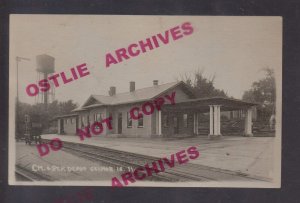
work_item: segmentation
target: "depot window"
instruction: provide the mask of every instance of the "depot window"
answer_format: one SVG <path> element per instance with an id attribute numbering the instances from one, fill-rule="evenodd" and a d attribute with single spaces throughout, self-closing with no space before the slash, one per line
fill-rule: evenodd
<path id="1" fill-rule="evenodd" d="M 85 116 L 82 116 L 81 119 L 82 125 L 86 125 L 86 121 Z"/>
<path id="2" fill-rule="evenodd" d="M 168 127 L 169 125 L 169 120 L 168 115 L 164 115 L 163 118 L 163 127 Z"/>
<path id="3" fill-rule="evenodd" d="M 94 121 L 96 122 L 97 121 L 101 121 L 102 117 L 102 114 L 100 113 L 95 113 L 94 116 Z"/>
<path id="4" fill-rule="evenodd" d="M 138 120 L 138 127 L 140 128 L 144 127 L 143 122 L 143 114 Z"/>
<path id="5" fill-rule="evenodd" d="M 188 114 L 183 114 L 183 120 L 185 129 L 186 128 L 188 127 Z"/>
<path id="6" fill-rule="evenodd" d="M 110 123 L 113 129 L 113 122 L 114 124 L 113 119 L 113 115 L 110 111 L 109 116 L 111 119 Z"/>
<path id="7" fill-rule="evenodd" d="M 127 128 L 132 128 L 132 120 L 131 116 L 129 112 L 127 112 Z"/>

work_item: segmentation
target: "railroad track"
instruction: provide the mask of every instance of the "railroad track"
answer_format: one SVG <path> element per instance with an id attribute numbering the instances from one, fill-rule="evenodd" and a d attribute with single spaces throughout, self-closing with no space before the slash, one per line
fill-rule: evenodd
<path id="1" fill-rule="evenodd" d="M 191 163 L 189 163 L 182 165 L 175 163 L 175 168 L 167 168 L 165 172 L 161 172 L 156 175 L 153 171 L 153 175 L 150 178 L 149 176 L 145 179 L 155 181 L 176 182 L 209 181 L 232 180 L 237 180 L 244 181 L 255 180 L 268 181 L 270 180 L 259 177 L 250 176 L 246 174 L 230 171 L 209 167 Z M 64 142 L 63 150 L 71 153 L 78 156 L 97 162 L 107 163 L 112 166 L 119 167 L 130 167 L 134 169 L 139 167 L 143 167 L 146 163 L 150 164 L 154 161 L 160 160 L 156 157 L 155 157 L 138 154 L 100 147 L 77 143 Z M 122 172 L 130 171 L 126 170 Z"/>
<path id="2" fill-rule="evenodd" d="M 49 176 L 48 175 L 39 173 L 33 172 L 24 167 L 20 165 L 16 164 L 15 168 L 15 172 L 16 176 L 18 176 L 25 180 L 30 181 L 54 181 L 54 179 Z"/>
<path id="3" fill-rule="evenodd" d="M 150 163 L 155 160 L 140 159 L 141 157 L 132 156 L 123 152 L 120 152 L 104 148 L 88 148 L 91 146 L 78 146 L 77 144 L 69 143 L 64 143 L 63 150 L 71 152 L 71 153 L 81 157 L 86 158 L 93 161 L 104 162 L 113 166 L 118 167 L 123 167 L 126 169 L 121 173 L 128 172 L 130 168 L 134 169 L 139 167 L 143 167 L 146 163 Z M 158 181 L 176 182 L 185 180 L 186 181 L 190 179 L 187 176 L 183 174 L 179 178 L 180 174 L 175 174 L 167 172 L 162 172 L 156 175 L 154 171 L 152 176 L 146 178 L 147 180 Z"/>

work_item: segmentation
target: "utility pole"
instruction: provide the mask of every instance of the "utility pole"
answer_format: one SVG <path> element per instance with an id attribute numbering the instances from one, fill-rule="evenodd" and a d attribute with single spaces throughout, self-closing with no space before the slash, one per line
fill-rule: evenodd
<path id="1" fill-rule="evenodd" d="M 14 134 L 18 135 L 19 131 L 19 127 L 17 126 L 19 126 L 17 121 L 19 109 L 19 62 L 23 61 L 21 60 L 30 61 L 30 59 L 28 58 L 20 57 L 16 56 L 16 60 L 17 76 L 17 88 L 16 103 L 15 125 L 16 133 Z"/>

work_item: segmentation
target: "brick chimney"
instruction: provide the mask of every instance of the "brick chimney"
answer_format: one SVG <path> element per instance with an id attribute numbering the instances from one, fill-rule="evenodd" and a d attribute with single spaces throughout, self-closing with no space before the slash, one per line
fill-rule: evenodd
<path id="1" fill-rule="evenodd" d="M 130 83 L 130 92 L 134 92 L 135 90 L 135 83 L 136 82 L 132 81 Z"/>
<path id="2" fill-rule="evenodd" d="M 108 91 L 109 95 L 110 96 L 114 96 L 116 93 L 116 87 L 115 86 L 111 86 L 109 92 Z"/>
<path id="3" fill-rule="evenodd" d="M 156 86 L 158 85 L 158 80 L 153 80 L 153 85 Z"/>

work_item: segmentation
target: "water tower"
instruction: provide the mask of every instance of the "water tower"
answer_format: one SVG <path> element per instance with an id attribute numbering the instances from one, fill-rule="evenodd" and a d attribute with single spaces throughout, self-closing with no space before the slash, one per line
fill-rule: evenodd
<path id="1" fill-rule="evenodd" d="M 43 79 L 46 79 L 50 76 L 55 72 L 54 66 L 55 58 L 51 56 L 44 54 L 36 56 L 37 67 L 36 72 L 37 70 L 37 82 L 38 82 Z M 38 95 L 36 97 L 36 103 L 42 103 L 46 105 L 47 107 L 48 103 L 53 102 L 55 98 L 55 92 L 54 83 L 53 85 L 50 81 L 51 88 L 47 91 L 46 92 L 42 92 L 40 91 Z"/>

